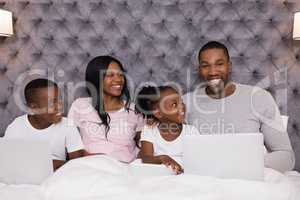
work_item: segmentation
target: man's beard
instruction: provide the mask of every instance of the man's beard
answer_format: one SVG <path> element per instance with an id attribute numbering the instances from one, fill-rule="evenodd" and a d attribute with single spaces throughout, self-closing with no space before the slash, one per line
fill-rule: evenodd
<path id="1" fill-rule="evenodd" d="M 224 90 L 225 86 L 225 82 L 221 79 L 211 79 L 213 80 L 209 80 L 207 83 L 208 86 L 211 91 L 216 94 L 219 94 Z"/>

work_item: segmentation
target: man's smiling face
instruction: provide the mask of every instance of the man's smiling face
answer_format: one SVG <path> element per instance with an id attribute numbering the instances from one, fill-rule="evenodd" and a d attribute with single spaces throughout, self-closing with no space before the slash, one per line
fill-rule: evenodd
<path id="1" fill-rule="evenodd" d="M 213 49 L 208 49 L 202 52 L 199 56 L 199 75 L 201 76 L 207 81 L 209 86 L 212 87 L 216 86 L 216 87 L 222 83 L 225 85 L 229 82 L 231 69 L 231 63 L 229 58 L 225 53 L 223 49 L 217 48 L 211 48 Z"/>

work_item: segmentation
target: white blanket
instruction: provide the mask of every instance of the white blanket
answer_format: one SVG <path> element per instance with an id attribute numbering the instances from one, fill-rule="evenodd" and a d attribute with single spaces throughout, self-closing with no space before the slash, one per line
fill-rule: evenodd
<path id="1" fill-rule="evenodd" d="M 38 185 L 8 185 L 1 183 L 0 184 L 0 199 L 3 200 L 44 200 L 44 192 L 42 187 Z"/>
<path id="2" fill-rule="evenodd" d="M 176 200 L 189 199 L 193 200 L 197 199 L 208 200 L 286 200 L 299 200 L 300 196 L 294 184 L 285 176 L 271 169 L 265 169 L 265 182 L 221 179 L 210 177 L 204 177 L 193 175 L 186 175 L 146 176 L 142 176 L 132 173 L 132 169 L 128 166 L 105 156 L 93 156 L 73 160 L 64 166 L 58 171 L 42 185 L 45 191 L 46 200 L 96 200 L 103 199 L 107 200 L 114 199 L 148 200 L 153 199 L 169 199 Z"/>

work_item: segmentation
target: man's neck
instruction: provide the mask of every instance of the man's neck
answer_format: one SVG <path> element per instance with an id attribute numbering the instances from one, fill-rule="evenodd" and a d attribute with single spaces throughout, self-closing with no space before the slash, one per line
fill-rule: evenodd
<path id="1" fill-rule="evenodd" d="M 232 82 L 228 82 L 223 88 L 219 88 L 219 90 L 217 89 L 213 89 L 208 86 L 207 86 L 205 90 L 207 95 L 211 97 L 212 98 L 217 99 L 221 99 L 227 97 L 231 95 L 235 92 L 236 88 L 235 84 Z"/>
<path id="2" fill-rule="evenodd" d="M 41 116 L 35 115 L 28 115 L 28 120 L 33 127 L 37 129 L 45 129 L 51 126 L 53 123 L 47 121 L 40 117 Z"/>

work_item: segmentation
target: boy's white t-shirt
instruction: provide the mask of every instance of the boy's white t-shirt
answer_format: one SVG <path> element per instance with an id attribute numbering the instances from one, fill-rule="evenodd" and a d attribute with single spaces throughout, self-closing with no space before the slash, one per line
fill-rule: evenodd
<path id="1" fill-rule="evenodd" d="M 171 141 L 166 141 L 161 135 L 157 126 L 153 127 L 145 126 L 141 134 L 141 138 L 140 141 L 146 141 L 152 143 L 154 151 L 154 156 L 165 155 L 167 155 L 178 162 L 181 163 L 183 150 L 182 149 L 182 138 L 186 135 L 200 135 L 199 131 L 194 126 L 190 125 L 183 124 L 182 132 L 181 133 L 175 140 Z"/>
<path id="2" fill-rule="evenodd" d="M 48 141 L 50 146 L 51 151 L 53 160 L 61 160 L 66 161 L 66 153 L 70 153 L 76 151 L 84 149 L 80 134 L 76 127 L 69 125 L 67 119 L 63 117 L 61 121 L 57 124 L 53 124 L 47 128 L 43 129 L 37 129 L 33 127 L 30 123 L 28 119 L 28 115 L 24 115 L 16 118 L 7 128 L 5 132 L 4 138 L 11 139 L 35 139 L 39 140 Z"/>

